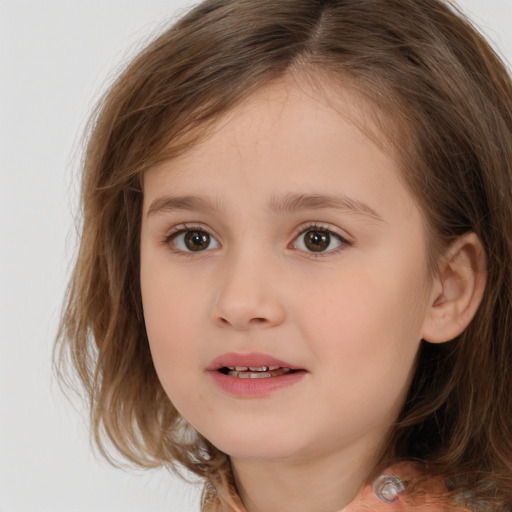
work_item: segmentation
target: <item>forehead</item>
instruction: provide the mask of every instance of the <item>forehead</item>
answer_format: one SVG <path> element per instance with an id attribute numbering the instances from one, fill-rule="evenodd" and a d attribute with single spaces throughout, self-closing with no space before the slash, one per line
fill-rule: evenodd
<path id="1" fill-rule="evenodd" d="M 271 137 L 273 132 L 280 130 L 284 124 L 288 123 L 286 129 L 292 134 L 301 127 L 306 118 L 312 127 L 316 124 L 326 128 L 321 132 L 324 137 L 331 128 L 337 128 L 341 120 L 354 127 L 362 138 L 368 138 L 385 152 L 394 152 L 389 136 L 391 120 L 367 98 L 357 91 L 357 87 L 349 78 L 338 81 L 324 73 L 310 77 L 311 73 L 301 75 L 296 73 L 287 75 L 261 88 L 247 98 L 239 105 L 224 115 L 215 127 L 214 133 L 236 131 L 239 142 L 246 141 L 254 145 L 257 129 L 262 139 Z"/>
<path id="2" fill-rule="evenodd" d="M 261 89 L 220 119 L 207 136 L 179 157 L 157 166 L 146 173 L 145 180 L 144 208 L 147 213 L 154 201 L 166 196 L 186 197 L 189 205 L 191 195 L 200 198 L 194 204 L 216 204 L 218 210 L 227 205 L 232 210 L 239 209 L 261 211 L 285 196 L 334 196 L 347 198 L 354 204 L 367 205 L 367 210 L 389 212 L 393 215 L 408 215 L 415 206 L 411 196 L 401 182 L 398 159 L 392 147 L 376 130 L 373 111 L 365 100 L 348 88 L 334 93 L 292 81 L 281 81 Z M 401 208 L 397 211 L 397 198 Z M 301 204 L 313 204 L 309 200 Z"/>
<path id="3" fill-rule="evenodd" d="M 186 162 L 191 160 L 208 159 L 213 150 L 218 158 L 231 153 L 231 149 L 236 148 L 247 157 L 250 153 L 256 154 L 279 133 L 281 141 L 291 142 L 300 138 L 313 140 L 323 138 L 326 145 L 338 143 L 340 120 L 350 129 L 352 138 L 367 143 L 371 142 L 400 165 L 399 153 L 392 135 L 397 131 L 394 121 L 373 103 L 357 91 L 354 83 L 347 79 L 341 84 L 328 75 L 316 75 L 312 78 L 304 74 L 291 73 L 262 87 L 217 119 L 198 126 L 182 137 L 178 137 L 168 145 L 169 158 L 162 158 L 163 164 L 152 168 L 172 167 L 176 173 L 187 167 Z M 307 147 L 296 147 L 294 152 L 286 155 L 291 160 L 303 157 Z M 299 133 L 304 129 L 309 133 Z M 283 145 L 283 153 L 288 147 Z"/>

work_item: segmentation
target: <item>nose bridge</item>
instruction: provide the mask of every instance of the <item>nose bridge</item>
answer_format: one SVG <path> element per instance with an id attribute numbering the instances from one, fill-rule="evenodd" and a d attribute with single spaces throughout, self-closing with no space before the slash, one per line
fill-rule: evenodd
<path id="1" fill-rule="evenodd" d="M 257 327 L 269 327 L 278 325 L 283 322 L 285 315 L 285 309 L 277 281 L 278 269 L 278 257 L 262 246 L 257 247 L 247 243 L 233 249 L 224 261 L 222 270 L 218 280 L 218 288 L 213 307 L 213 318 L 219 325 L 228 326 L 241 330 L 251 329 Z"/>

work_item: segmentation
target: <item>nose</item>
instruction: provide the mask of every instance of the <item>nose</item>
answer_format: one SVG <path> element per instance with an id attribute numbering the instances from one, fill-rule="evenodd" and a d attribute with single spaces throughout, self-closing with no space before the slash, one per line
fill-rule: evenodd
<path id="1" fill-rule="evenodd" d="M 280 283 L 278 277 L 279 272 L 266 260 L 260 259 L 253 254 L 250 258 L 239 258 L 226 264 L 227 268 L 219 275 L 217 291 L 212 309 L 213 321 L 220 327 L 229 327 L 243 331 L 258 328 L 276 327 L 284 322 L 286 314 Z"/>

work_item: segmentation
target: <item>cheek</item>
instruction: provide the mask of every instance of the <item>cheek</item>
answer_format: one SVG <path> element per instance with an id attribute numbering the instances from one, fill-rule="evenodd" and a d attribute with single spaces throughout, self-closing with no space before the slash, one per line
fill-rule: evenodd
<path id="1" fill-rule="evenodd" d="M 358 432 L 384 425 L 391 425 L 400 412 L 412 377 L 420 340 L 418 332 L 419 315 L 415 322 L 403 321 L 403 314 L 409 312 L 409 304 L 399 289 L 383 288 L 375 282 L 364 280 L 352 283 L 347 279 L 344 286 L 334 291 L 338 295 L 332 295 L 320 306 L 311 309 L 307 319 L 303 319 L 303 329 L 307 334 L 314 355 L 315 365 L 312 369 L 320 387 L 324 392 L 324 400 L 333 418 L 344 418 L 344 429 L 356 437 Z M 337 433 L 340 424 L 334 419 L 329 431 L 325 431 L 325 437 L 341 435 Z M 311 413 L 312 418 L 322 414 L 320 402 Z"/>
<path id="2" fill-rule="evenodd" d="M 347 270 L 335 280 L 331 280 L 331 286 L 323 287 L 307 297 L 298 309 L 308 313 L 297 319 L 310 340 L 318 360 L 323 361 L 335 359 L 345 374 L 357 373 L 355 381 L 360 382 L 366 378 L 370 382 L 383 378 L 400 381 L 408 378 L 421 340 L 421 331 L 426 311 L 424 298 L 419 291 L 424 288 L 423 269 L 415 265 L 402 265 L 395 261 L 394 267 L 385 264 L 369 266 L 363 262 Z"/>
<path id="3" fill-rule="evenodd" d="M 194 292 L 194 287 L 181 282 L 168 272 L 160 272 L 158 265 L 152 265 L 148 262 L 141 269 L 141 289 L 145 323 L 149 343 L 156 371 L 166 391 L 176 388 L 176 382 L 182 381 L 188 377 L 187 364 L 193 361 L 197 361 L 198 344 L 193 341 L 199 339 L 197 316 L 198 302 L 200 298 Z"/>
<path id="4" fill-rule="evenodd" d="M 204 421 L 203 416 L 211 413 L 208 401 L 203 395 L 203 390 L 196 385 L 197 376 L 202 370 L 199 363 L 202 359 L 202 348 L 199 342 L 202 338 L 198 328 L 197 311 L 193 306 L 194 300 L 190 293 L 180 293 L 170 292 L 167 287 L 164 291 L 161 280 L 149 291 L 143 295 L 144 311 L 148 339 L 154 365 L 157 375 L 167 395 L 180 414 L 188 419 L 194 418 L 198 422 Z M 197 420 L 197 411 L 202 411 Z"/>

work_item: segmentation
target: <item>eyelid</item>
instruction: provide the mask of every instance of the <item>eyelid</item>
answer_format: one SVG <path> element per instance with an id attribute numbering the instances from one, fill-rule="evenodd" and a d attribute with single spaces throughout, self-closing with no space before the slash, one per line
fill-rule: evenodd
<path id="1" fill-rule="evenodd" d="M 335 237 L 340 241 L 340 245 L 331 250 L 315 252 L 313 251 L 302 251 L 313 257 L 319 257 L 337 254 L 338 252 L 342 251 L 348 247 L 353 245 L 351 238 L 347 233 L 343 232 L 338 228 L 332 225 L 321 222 L 311 221 L 311 222 L 303 224 L 296 229 L 291 244 L 292 248 L 297 249 L 294 245 L 299 237 L 310 231 L 324 231 Z"/>
<path id="2" fill-rule="evenodd" d="M 335 254 L 353 245 L 350 235 L 331 224 L 315 221 L 311 221 L 302 224 L 295 229 L 292 241 L 287 247 L 302 251 L 312 257 L 321 257 Z M 172 251 L 180 255 L 186 256 L 203 254 L 220 247 L 219 237 L 213 233 L 213 230 L 201 223 L 184 223 L 173 226 L 165 235 L 163 241 L 163 245 L 172 245 Z M 304 250 L 295 247 L 297 239 L 302 235 L 310 231 L 316 231 L 314 230 L 327 232 L 332 236 L 339 240 L 340 245 L 330 250 L 317 252 Z M 209 248 L 199 251 L 188 251 L 179 248 L 170 243 L 179 235 L 190 231 L 199 231 L 207 233 L 217 244 L 217 247 Z"/>
<path id="3" fill-rule="evenodd" d="M 211 229 L 199 223 L 183 223 L 174 226 L 166 233 L 163 240 L 163 244 L 166 245 L 171 246 L 171 250 L 177 254 L 186 256 L 203 254 L 219 247 L 220 247 L 219 237 L 215 234 L 213 234 Z M 213 240 L 217 243 L 217 247 L 209 248 L 199 251 L 190 251 L 181 249 L 172 244 L 172 241 L 180 235 L 192 231 L 198 231 L 206 233 Z"/>

